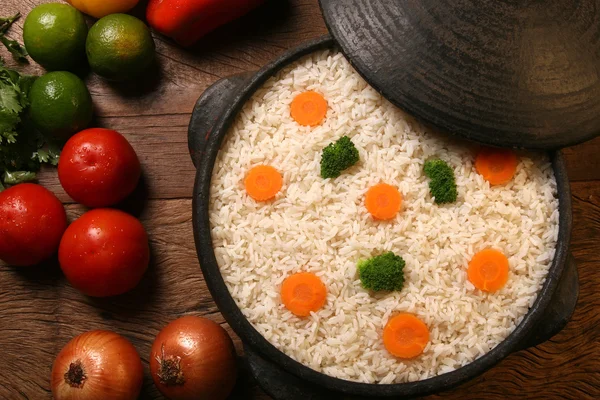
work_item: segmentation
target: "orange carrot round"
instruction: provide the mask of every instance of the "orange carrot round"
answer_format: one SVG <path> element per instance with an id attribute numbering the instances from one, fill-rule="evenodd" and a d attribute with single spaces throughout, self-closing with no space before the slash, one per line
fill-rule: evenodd
<path id="1" fill-rule="evenodd" d="M 326 288 L 322 281 L 314 273 L 305 272 L 292 275 L 285 279 L 282 285 L 281 294 L 282 301 L 287 309 L 297 316 L 302 317 L 310 315 L 310 312 L 316 312 L 325 304 L 327 292 Z"/>
<path id="2" fill-rule="evenodd" d="M 516 154 L 513 151 L 505 149 L 483 148 L 478 152 L 475 162 L 475 166 L 478 173 L 482 175 L 484 179 L 488 181 L 492 185 L 501 185 L 507 183 L 512 180 L 516 172 L 518 162 Z"/>
<path id="3" fill-rule="evenodd" d="M 265 165 L 260 165 L 251 169 L 247 175 L 244 182 L 248 195 L 257 201 L 266 201 L 274 198 L 281 189 L 283 184 L 283 179 L 280 173 L 273 167 Z"/>
<path id="4" fill-rule="evenodd" d="M 415 357 L 421 354 L 429 341 L 429 331 L 426 325 L 419 319 L 413 315 L 408 313 L 402 313 L 390 319 L 386 325 L 383 332 L 383 341 L 386 348 L 391 354 L 397 357 L 406 359 Z"/>
<path id="5" fill-rule="evenodd" d="M 365 200 L 365 205 L 370 214 L 376 219 L 381 220 L 388 220 L 394 218 L 399 211 L 402 203 L 402 196 L 398 190 L 398 189 L 393 186 L 383 183 L 371 187 L 367 192 Z"/>
<path id="6" fill-rule="evenodd" d="M 299 124 L 305 126 L 317 126 L 322 122 L 326 115 L 328 107 L 328 103 L 322 95 L 313 91 L 308 91 L 300 94 L 295 97 L 291 104 L 291 117 Z"/>
<path id="7" fill-rule="evenodd" d="M 508 279 L 509 264 L 507 258 L 502 252 L 491 249 L 486 249 L 475 254 L 469 264 L 467 273 L 469 281 L 480 290 L 488 292 L 493 292 L 502 288 L 506 283 Z"/>

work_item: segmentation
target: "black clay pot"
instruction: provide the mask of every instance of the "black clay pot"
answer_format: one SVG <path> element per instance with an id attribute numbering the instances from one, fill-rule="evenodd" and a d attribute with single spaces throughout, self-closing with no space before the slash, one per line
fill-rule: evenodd
<path id="1" fill-rule="evenodd" d="M 196 247 L 202 270 L 209 289 L 222 314 L 244 344 L 252 372 L 264 389 L 276 399 L 293 400 L 351 398 L 408 398 L 436 393 L 452 388 L 485 372 L 510 354 L 542 343 L 560 331 L 570 319 L 577 301 L 579 284 L 576 265 L 569 251 L 570 237 L 572 221 L 570 188 L 564 162 L 559 152 L 550 153 L 558 187 L 559 205 L 559 233 L 556 253 L 546 280 L 533 306 L 517 328 L 500 344 L 484 356 L 465 366 L 452 372 L 417 382 L 394 384 L 363 384 L 337 379 L 315 371 L 295 361 L 277 349 L 259 334 L 244 316 L 231 296 L 220 273 L 212 245 L 208 208 L 212 173 L 216 157 L 226 133 L 244 104 L 263 83 L 281 69 L 305 55 L 335 45 L 331 37 L 324 37 L 289 52 L 254 74 L 245 74 L 222 79 L 206 90 L 197 103 L 189 127 L 189 149 L 197 171 L 193 202 L 193 224 Z"/>

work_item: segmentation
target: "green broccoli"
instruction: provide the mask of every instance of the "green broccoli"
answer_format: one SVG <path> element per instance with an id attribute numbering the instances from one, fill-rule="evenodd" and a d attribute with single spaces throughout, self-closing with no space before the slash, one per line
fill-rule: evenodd
<path id="1" fill-rule="evenodd" d="M 321 161 L 321 177 L 325 179 L 328 178 L 335 178 L 340 176 L 341 172 L 357 163 L 359 160 L 359 153 L 352 141 L 347 136 L 343 136 L 334 143 L 332 143 L 323 149 Z"/>
<path id="2" fill-rule="evenodd" d="M 404 282 L 404 277 L 403 270 L 405 263 L 402 257 L 396 255 L 392 252 L 388 252 L 367 260 L 360 261 L 358 264 L 359 277 L 361 281 L 363 288 L 375 291 L 398 291 L 402 289 Z"/>
<path id="3" fill-rule="evenodd" d="M 431 194 L 434 198 L 435 204 L 451 203 L 455 202 L 457 198 L 457 188 L 454 173 L 451 167 L 444 161 L 437 159 L 425 161 L 424 170 L 425 174 L 430 180 L 429 186 Z"/>

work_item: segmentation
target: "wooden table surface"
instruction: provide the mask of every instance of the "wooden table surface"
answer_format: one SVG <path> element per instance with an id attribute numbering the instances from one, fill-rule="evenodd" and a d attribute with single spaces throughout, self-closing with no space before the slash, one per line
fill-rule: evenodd
<path id="1" fill-rule="evenodd" d="M 204 316 L 220 323 L 230 331 L 241 355 L 241 344 L 225 323 L 207 290 L 196 256 L 191 225 L 192 193 L 195 171 L 187 151 L 187 126 L 196 98 L 218 78 L 246 71 L 254 71 L 287 50 L 327 32 L 316 0 L 273 0 L 266 6 L 210 35 L 190 49 L 181 49 L 165 38 L 155 34 L 159 67 L 141 82 L 122 85 L 110 84 L 91 74 L 85 78 L 94 100 L 96 117 L 93 125 L 117 130 L 125 135 L 136 149 L 144 170 L 143 182 L 124 207 L 140 218 L 149 233 L 152 251 L 151 267 L 140 285 L 129 294 L 107 299 L 94 299 L 82 295 L 66 282 L 55 260 L 34 268 L 12 268 L 0 263 L 0 399 L 51 399 L 49 379 L 52 363 L 57 353 L 72 337 L 92 329 L 114 330 L 131 340 L 141 355 L 146 374 L 141 399 L 162 399 L 152 382 L 148 369 L 150 347 L 158 331 L 170 321 L 184 315 Z M 455 390 L 428 398 L 462 399 L 596 399 L 600 397 L 600 143 L 599 139 L 563 150 L 567 160 L 573 198 L 574 225 L 571 250 L 578 263 L 580 278 L 580 297 L 575 314 L 565 329 L 549 341 L 535 348 L 513 354 L 487 373 Z M 60 187 L 54 168 L 41 173 L 40 182 L 59 196 L 66 206 L 71 221 L 86 210 L 73 202 Z M 232 399 L 269 399 L 248 374 L 242 363 L 241 375 Z M 9 15 L 19 11 L 25 15 L 36 5 L 48 1 L 30 0 L 2 0 L 0 14 Z M 33 63 L 18 68 L 29 73 L 43 73 L 40 67 Z M 21 40 L 21 20 L 8 35 Z M 144 1 L 133 12 L 143 16 Z M 9 55 L 2 49 L 0 54 L 14 67 Z"/>

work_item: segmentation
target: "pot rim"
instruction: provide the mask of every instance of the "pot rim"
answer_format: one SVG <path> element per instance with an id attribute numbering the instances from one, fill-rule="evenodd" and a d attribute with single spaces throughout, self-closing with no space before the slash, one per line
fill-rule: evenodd
<path id="1" fill-rule="evenodd" d="M 198 165 L 194 189 L 193 206 L 193 217 L 194 235 L 198 257 L 208 288 L 219 309 L 236 334 L 256 352 L 284 370 L 299 378 L 328 389 L 349 395 L 385 397 L 400 396 L 407 397 L 431 394 L 452 388 L 485 372 L 513 352 L 519 350 L 519 345 L 536 325 L 540 323 L 543 313 L 550 303 L 567 262 L 572 222 L 570 187 L 564 161 L 559 151 L 549 152 L 556 180 L 559 204 L 559 230 L 555 254 L 546 279 L 533 305 L 520 323 L 510 335 L 489 352 L 470 363 L 453 371 L 415 382 L 387 384 L 362 383 L 335 378 L 317 371 L 296 361 L 273 345 L 259 333 L 245 317 L 228 290 L 219 269 L 212 243 L 209 213 L 210 188 L 215 161 L 223 139 L 243 106 L 264 82 L 283 68 L 302 57 L 316 51 L 336 46 L 334 40 L 328 35 L 291 50 L 261 69 L 245 83 L 215 124 L 207 143 L 203 156 Z"/>

